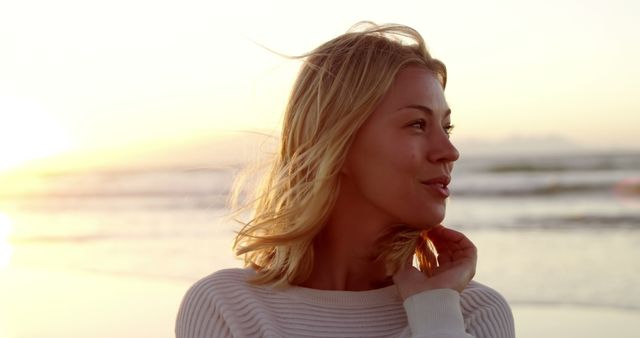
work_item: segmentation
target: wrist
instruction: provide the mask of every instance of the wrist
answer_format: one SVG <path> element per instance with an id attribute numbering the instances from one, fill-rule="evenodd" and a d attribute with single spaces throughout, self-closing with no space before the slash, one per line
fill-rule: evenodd
<path id="1" fill-rule="evenodd" d="M 427 290 L 409 297 L 403 303 L 412 332 L 416 335 L 420 335 L 421 332 L 446 332 L 457 331 L 464 332 L 464 323 L 460 305 L 460 295 L 452 289 L 449 288 L 445 289 L 435 289 Z"/>

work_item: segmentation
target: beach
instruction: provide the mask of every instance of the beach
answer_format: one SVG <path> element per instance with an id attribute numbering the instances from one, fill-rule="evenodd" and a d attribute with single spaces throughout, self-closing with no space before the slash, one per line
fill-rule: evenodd
<path id="1" fill-rule="evenodd" d="M 0 194 L 0 338 L 40 337 L 171 337 L 181 297 L 195 281 L 219 269 L 242 266 L 242 262 L 232 254 L 232 242 L 239 225 L 230 219 L 226 201 L 235 168 L 193 169 L 158 168 L 146 170 L 47 174 L 35 177 L 29 193 Z M 480 160 L 461 164 L 456 171 L 444 224 L 464 232 L 478 247 L 479 257 L 476 280 L 499 291 L 512 306 L 518 337 L 637 337 L 640 330 L 640 244 L 640 200 L 629 183 L 636 179 L 639 167 L 636 154 L 615 156 L 591 154 L 562 162 L 552 159 L 520 160 L 516 163 Z"/>
<path id="2" fill-rule="evenodd" d="M 180 283 L 142 278 L 110 276 L 102 274 L 17 267 L 0 272 L 0 336 L 5 338 L 50 337 L 171 337 L 177 309 L 187 283 Z"/>
<path id="3" fill-rule="evenodd" d="M 514 305 L 512 307 L 516 323 L 516 337 L 521 338 L 548 337 L 583 337 L 587 338 L 606 337 L 632 338 L 637 337 L 640 329 L 640 319 L 637 311 L 632 311 L 613 309 L 589 308 L 574 306 L 526 306 Z"/>

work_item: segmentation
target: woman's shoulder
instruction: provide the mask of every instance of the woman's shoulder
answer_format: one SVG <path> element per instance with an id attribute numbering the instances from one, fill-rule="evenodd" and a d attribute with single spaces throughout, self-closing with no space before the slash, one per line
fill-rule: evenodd
<path id="1" fill-rule="evenodd" d="M 208 283 L 212 282 L 217 283 L 227 283 L 246 282 L 248 278 L 249 278 L 255 274 L 255 270 L 248 268 L 229 268 L 216 271 L 200 279 L 196 284 L 203 283 Z"/>
<path id="2" fill-rule="evenodd" d="M 497 310 L 509 312 L 510 314 L 510 307 L 505 298 L 497 291 L 490 287 L 475 281 L 471 281 L 463 291 L 461 294 L 461 304 L 463 308 L 463 311 L 474 312 L 478 310 L 490 308 Z"/>
<path id="3" fill-rule="evenodd" d="M 223 269 L 210 274 L 202 278 L 193 284 L 186 293 L 185 298 L 192 297 L 205 297 L 210 299 L 223 295 L 227 295 L 232 293 L 236 293 L 249 290 L 251 287 L 247 281 L 255 272 L 251 269 L 246 269 L 235 268 L 231 269 Z"/>
<path id="4" fill-rule="evenodd" d="M 515 337 L 514 321 L 511 309 L 505 298 L 497 291 L 485 285 L 472 280 L 460 295 L 461 300 L 460 303 L 468 332 L 478 337 Z"/>
<path id="5" fill-rule="evenodd" d="M 231 336 L 231 328 L 238 320 L 231 316 L 231 323 L 228 317 L 223 317 L 222 313 L 229 312 L 234 313 L 237 307 L 244 303 L 251 302 L 256 296 L 255 288 L 246 281 L 255 273 L 250 269 L 225 269 L 213 273 L 195 282 L 188 290 L 182 300 L 177 316 L 175 329 L 176 337 L 198 337 L 202 336 L 221 337 Z"/>
<path id="6" fill-rule="evenodd" d="M 176 337 L 215 337 L 252 336 L 245 330 L 256 327 L 256 318 L 260 318 L 260 311 L 265 309 L 259 305 L 266 299 L 270 297 L 273 292 L 269 287 L 253 285 L 249 280 L 255 275 L 255 271 L 251 269 L 236 269 L 220 270 L 202 278 L 193 284 L 187 291 L 182 300 L 177 316 L 175 329 Z"/>

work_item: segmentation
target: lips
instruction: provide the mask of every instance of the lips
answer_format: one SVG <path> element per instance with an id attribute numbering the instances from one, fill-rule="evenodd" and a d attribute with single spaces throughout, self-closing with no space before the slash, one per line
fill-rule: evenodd
<path id="1" fill-rule="evenodd" d="M 451 176 L 443 175 L 424 181 L 420 181 L 428 190 L 440 197 L 445 198 L 449 197 L 450 193 L 448 187 L 447 187 L 451 180 Z"/>

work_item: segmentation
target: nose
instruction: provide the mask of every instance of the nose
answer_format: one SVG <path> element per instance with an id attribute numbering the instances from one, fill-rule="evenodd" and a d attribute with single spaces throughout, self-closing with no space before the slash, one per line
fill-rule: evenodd
<path id="1" fill-rule="evenodd" d="M 460 156 L 459 152 L 450 140 L 449 136 L 442 132 L 442 135 L 438 135 L 432 139 L 430 150 L 428 157 L 429 161 L 436 163 L 445 163 L 447 164 L 455 162 Z"/>

